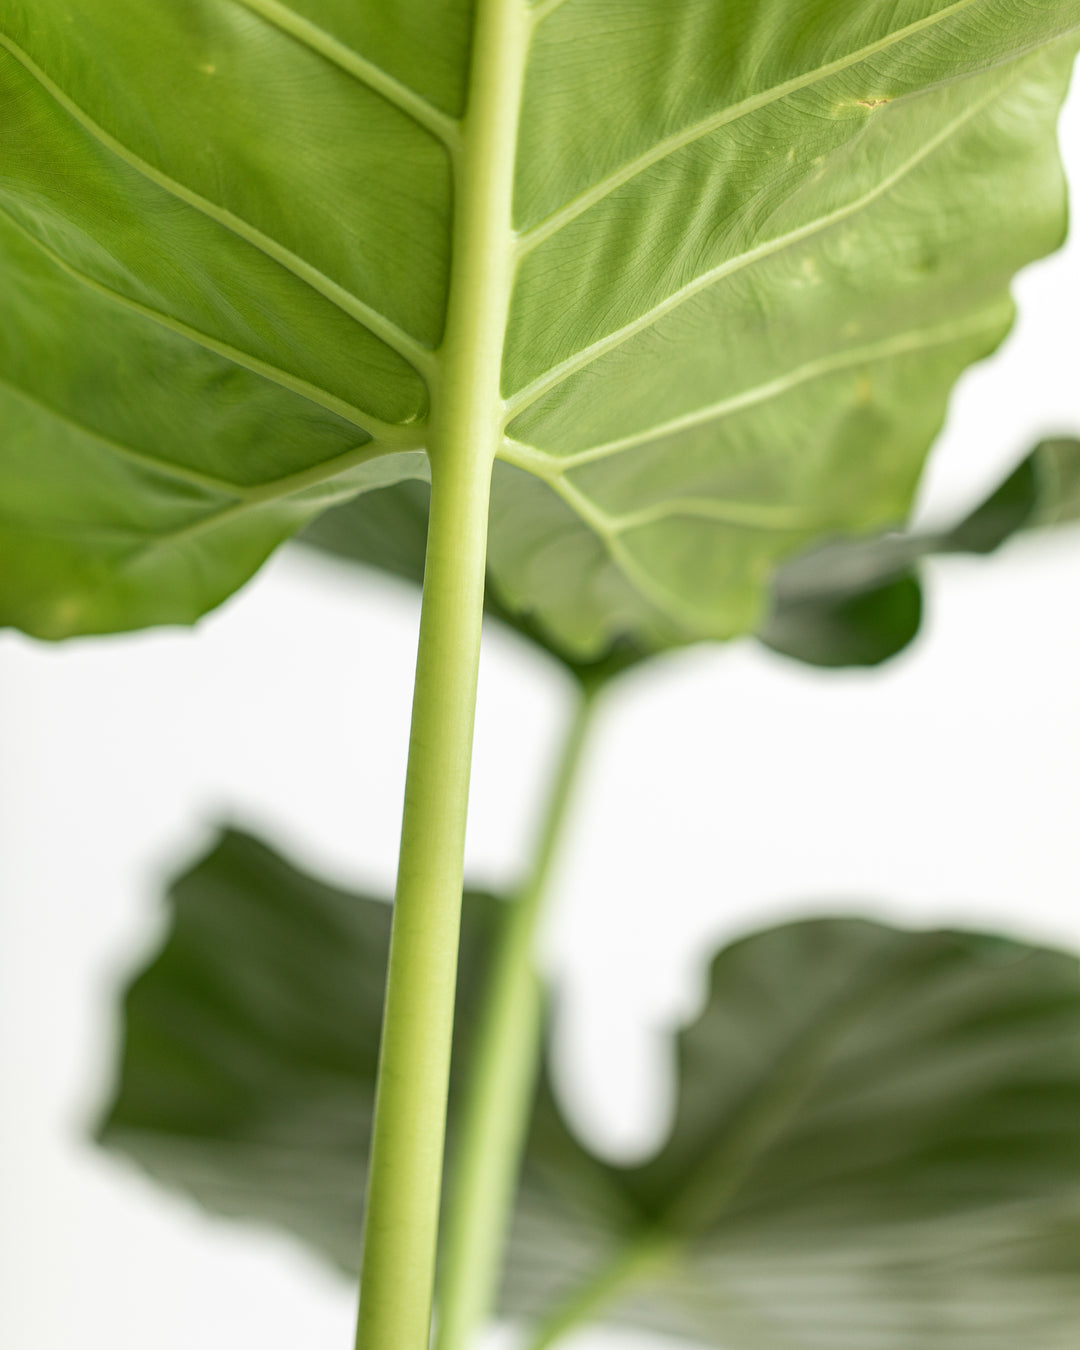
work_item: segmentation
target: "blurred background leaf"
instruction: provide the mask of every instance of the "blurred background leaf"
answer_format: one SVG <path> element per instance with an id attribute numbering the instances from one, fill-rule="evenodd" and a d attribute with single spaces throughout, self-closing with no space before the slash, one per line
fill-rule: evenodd
<path id="1" fill-rule="evenodd" d="M 640 1167 L 614 1167 L 589 1152 L 567 1129 L 547 1078 L 541 1083 L 508 1252 L 502 1307 L 507 1316 L 548 1323 L 537 1341 L 582 1317 L 676 1334 L 730 1350 L 911 1350 L 1067 1350 L 1080 1314 L 1080 968 L 1073 957 L 996 937 L 948 932 L 918 933 L 842 917 L 787 924 L 736 942 L 715 956 L 703 1012 L 677 1036 L 678 1092 L 673 1131 L 658 1155 Z M 171 892 L 172 926 L 162 951 L 132 985 L 126 1003 L 126 1041 L 117 1095 L 101 1132 L 104 1141 L 217 1213 L 275 1223 L 353 1274 L 356 1265 L 390 907 L 319 884 L 246 835 L 230 832 Z M 502 902 L 471 894 L 466 902 L 451 1116 L 468 1063 L 471 1015 Z"/>
<path id="2" fill-rule="evenodd" d="M 955 554 L 990 555 L 1017 533 L 1073 523 L 1080 518 L 1080 440 L 1056 437 L 1040 442 L 1011 475 L 981 504 L 949 530 L 882 534 L 876 537 L 832 541 L 782 566 L 774 581 L 772 610 L 759 636 L 766 645 L 794 659 L 820 666 L 877 665 L 900 653 L 918 634 L 922 612 L 918 564 L 928 557 Z"/>

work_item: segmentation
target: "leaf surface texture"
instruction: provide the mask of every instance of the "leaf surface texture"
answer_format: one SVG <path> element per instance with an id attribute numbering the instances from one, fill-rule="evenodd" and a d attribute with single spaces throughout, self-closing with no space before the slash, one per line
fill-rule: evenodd
<path id="1" fill-rule="evenodd" d="M 865 532 L 902 519 L 955 377 L 1008 331 L 1012 273 L 1061 242 L 1066 209 L 1053 129 L 1080 23 L 1080 0 L 913 0 L 873 7 L 856 0 L 684 0 L 540 0 L 523 78 L 513 217 L 517 272 L 502 344 L 506 436 L 495 476 L 489 561 L 504 603 L 585 662 L 622 640 L 647 648 L 752 630 L 777 563 L 827 534 Z M 335 500 L 426 474 L 426 432 L 441 397 L 442 333 L 456 248 L 451 211 L 469 94 L 472 8 L 468 1 L 168 0 L 149 9 L 133 0 L 0 0 L 0 276 L 7 318 L 0 340 L 0 619 L 47 637 L 193 619 L 236 589 L 276 545 Z"/>

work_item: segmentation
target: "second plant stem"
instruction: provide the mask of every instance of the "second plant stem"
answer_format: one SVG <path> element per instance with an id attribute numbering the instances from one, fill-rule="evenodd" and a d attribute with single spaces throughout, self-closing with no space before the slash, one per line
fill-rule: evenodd
<path id="1" fill-rule="evenodd" d="M 532 870 L 516 900 L 507 908 L 480 1011 L 478 1036 L 471 1048 L 471 1073 L 459 1129 L 444 1236 L 436 1350 L 466 1350 L 490 1313 L 494 1302 L 501 1254 L 526 1135 L 538 1071 L 542 1039 L 543 995 L 533 959 L 536 933 L 591 718 L 596 694 L 587 690 L 581 694 L 566 737 L 541 829 Z"/>

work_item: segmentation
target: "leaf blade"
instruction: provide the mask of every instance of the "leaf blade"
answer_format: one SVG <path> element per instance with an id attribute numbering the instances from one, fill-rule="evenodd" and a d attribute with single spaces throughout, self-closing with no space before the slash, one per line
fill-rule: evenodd
<path id="1" fill-rule="evenodd" d="M 632 0 L 615 15 L 606 0 L 537 7 L 522 112 L 515 213 L 521 262 L 506 334 L 503 389 L 511 410 L 506 459 L 531 477 L 500 469 L 495 486 L 490 576 L 507 609 L 576 665 L 749 630 L 759 623 L 771 574 L 783 559 L 836 530 L 861 533 L 901 519 L 956 374 L 994 347 L 1009 323 L 1008 280 L 1019 265 L 1057 245 L 1065 216 L 1052 127 L 1080 19 L 1076 0 L 909 0 L 890 12 L 815 0 L 797 18 L 782 4 L 693 5 L 671 26 L 659 0 Z M 388 452 L 418 450 L 441 375 L 453 174 L 460 155 L 471 13 L 466 0 L 404 0 L 370 13 L 336 0 L 196 0 L 184 22 L 168 8 L 147 16 L 134 0 L 93 0 L 74 17 L 68 0 L 49 0 L 31 22 L 13 2 L 0 5 L 0 97 L 8 126 L 0 209 L 39 257 L 9 244 L 2 267 L 15 292 L 11 342 L 34 342 L 42 313 L 39 274 L 56 293 L 62 271 L 118 345 L 112 373 L 74 337 L 49 336 L 48 358 L 67 367 L 61 410 L 85 422 L 89 387 L 102 377 L 113 407 L 103 433 L 146 457 L 177 460 L 159 427 L 176 402 L 132 352 L 142 318 L 202 349 L 169 343 L 168 379 L 184 390 L 209 351 L 301 400 L 368 433 Z M 107 510 L 91 496 L 74 518 L 46 496 L 5 538 L 13 577 L 39 574 L 49 535 L 62 537 L 33 597 L 12 588 L 9 619 L 50 635 L 154 622 L 154 594 L 112 580 L 120 555 L 92 543 L 149 502 L 133 482 Z M 174 595 L 200 568 L 216 577 L 180 608 L 164 594 L 157 621 L 187 621 L 241 583 L 271 546 L 315 515 L 309 499 L 271 508 L 175 557 L 165 590 Z M 207 393 L 202 473 L 228 483 L 256 452 L 231 429 L 236 404 Z M 133 390 L 160 407 L 134 437 L 121 406 Z M 72 605 L 80 564 L 112 599 Z M 22 454 L 4 448 L 1 481 L 21 488 Z M 941 334 L 936 358 L 916 359 L 917 332 Z M 314 430 L 306 465 L 322 462 L 324 430 Z M 121 338 L 111 305 L 130 310 L 130 334 Z M 237 380 L 253 416 L 265 397 Z M 266 464 L 282 455 L 270 420 Z M 16 379 L 13 360 L 0 352 L 0 378 Z M 989 202 L 996 229 L 978 228 Z"/>
<path id="2" fill-rule="evenodd" d="M 1080 964 L 1071 955 L 977 934 L 905 931 L 865 920 L 838 918 L 794 922 L 736 941 L 714 958 L 704 1010 L 677 1037 L 679 1096 L 672 1134 L 656 1157 L 635 1168 L 617 1168 L 589 1154 L 564 1124 L 547 1077 L 540 1084 L 509 1247 L 501 1307 L 507 1316 L 561 1323 L 585 1310 L 611 1324 L 656 1329 L 733 1350 L 814 1350 L 825 1345 L 858 1347 L 1005 1350 L 1024 1340 L 1041 1350 L 1064 1350 L 1075 1330 L 1080 1225 Z M 122 1089 L 106 1125 L 106 1140 L 216 1211 L 282 1226 L 352 1273 L 359 1239 L 365 1129 L 369 1126 L 388 914 L 386 905 L 323 887 L 250 839 L 232 834 L 179 885 L 177 919 L 162 956 L 133 987 Z M 468 900 L 461 986 L 466 1001 L 480 983 L 499 903 L 481 898 Z M 451 1100 L 467 1064 L 471 1005 L 464 1003 Z"/>
<path id="3" fill-rule="evenodd" d="M 1009 1346 L 1023 1336 L 1047 1350 L 1066 1345 L 1078 1304 L 1074 1256 L 1080 1232 L 1080 1138 L 1075 1114 L 1080 1086 L 1080 974 L 1074 957 L 966 934 L 917 934 L 853 919 L 799 922 L 745 938 L 715 958 L 705 1013 L 679 1036 L 680 1098 L 673 1133 L 657 1158 L 635 1170 L 608 1169 L 608 1177 L 638 1208 L 619 1245 L 562 1292 L 569 1308 L 591 1287 L 606 1288 L 612 1270 L 649 1234 L 668 1241 L 667 1257 L 611 1291 L 602 1320 L 749 1350 L 835 1345 L 896 1347 Z M 530 1307 L 528 1268 L 511 1272 L 513 1298 Z"/>

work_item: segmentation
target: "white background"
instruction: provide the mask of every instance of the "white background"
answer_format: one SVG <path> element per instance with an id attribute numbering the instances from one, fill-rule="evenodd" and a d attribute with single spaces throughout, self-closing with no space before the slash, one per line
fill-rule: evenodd
<path id="1" fill-rule="evenodd" d="M 410 589 L 290 551 L 195 632 L 167 631 L 48 648 L 7 633 L 0 638 L 0 1094 L 0 1344 L 11 1350 L 342 1350 L 351 1345 L 352 1290 L 280 1236 L 214 1222 L 88 1145 L 85 1134 L 107 1091 L 115 1041 L 117 984 L 159 936 L 161 879 L 194 857 L 223 818 L 249 826 L 329 880 L 392 886 L 418 601 Z M 596 1143 L 623 1157 L 644 1151 L 662 1134 L 671 1096 L 662 1028 L 693 1010 L 711 942 L 799 911 L 861 911 L 915 923 L 988 925 L 1080 948 L 1080 710 L 1080 530 L 1060 539 L 1020 541 L 993 561 L 939 561 L 929 572 L 929 622 L 915 649 L 881 673 L 813 674 L 749 645 L 683 651 L 623 680 L 604 709 L 563 856 L 544 957 L 561 988 L 562 1077 L 574 1119 Z M 1043 432 L 1080 430 L 1080 239 L 1025 274 L 1017 286 L 1022 319 L 1003 351 L 963 380 L 925 483 L 922 516 L 936 519 L 976 498 Z M 473 878 L 508 886 L 526 852 L 544 772 L 568 705 L 564 679 L 508 635 L 490 632 L 484 651 L 468 857 Z M 1074 183 L 1080 181 L 1080 97 L 1073 97 L 1063 131 Z M 578 1345 L 598 1350 L 628 1339 L 588 1333 Z"/>

